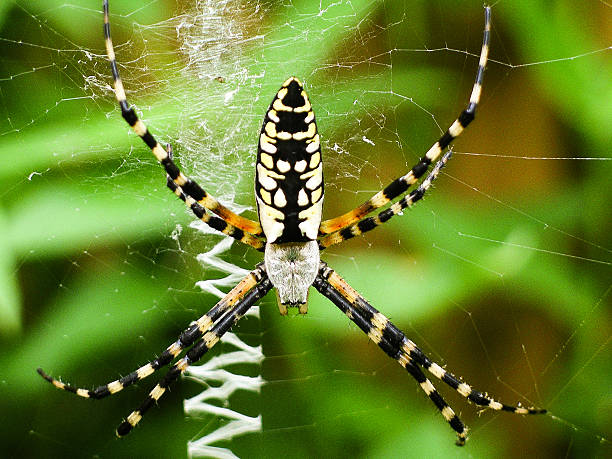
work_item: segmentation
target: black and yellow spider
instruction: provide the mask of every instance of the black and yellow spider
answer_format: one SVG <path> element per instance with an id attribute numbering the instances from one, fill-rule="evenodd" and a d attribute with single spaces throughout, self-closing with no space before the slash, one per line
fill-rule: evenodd
<path id="1" fill-rule="evenodd" d="M 358 207 L 341 216 L 321 222 L 324 189 L 320 141 L 310 101 L 300 81 L 294 77 L 287 79 L 275 96 L 266 114 L 259 137 L 255 186 L 259 223 L 234 214 L 181 172 L 173 161 L 171 146 L 162 147 L 129 105 L 117 68 L 109 27 L 108 1 L 104 0 L 104 34 L 114 82 L 114 89 L 123 117 L 147 145 L 164 168 L 167 175 L 167 185 L 192 211 L 197 217 L 213 228 L 264 253 L 264 260 L 208 312 L 188 327 L 160 356 L 126 376 L 92 390 L 77 388 L 50 377 L 41 369 L 37 369 L 41 376 L 58 388 L 72 392 L 82 397 L 99 399 L 116 393 L 169 364 L 185 350 L 185 355 L 175 363 L 149 394 L 146 399 L 117 429 L 117 435 L 124 436 L 136 426 L 148 409 L 157 402 L 169 386 L 192 364 L 196 362 L 262 297 L 275 287 L 280 313 L 284 315 L 293 307 L 301 314 L 306 314 L 308 289 L 312 286 L 337 306 L 386 353 L 410 373 L 458 435 L 457 444 L 463 445 L 467 437 L 467 428 L 423 373 L 422 367 L 476 405 L 521 414 L 540 414 L 546 410 L 505 405 L 476 390 L 438 365 L 325 263 L 319 259 L 321 250 L 376 228 L 422 198 L 451 156 L 451 150 L 439 156 L 473 119 L 480 97 L 489 48 L 490 8 L 486 7 L 484 35 L 477 73 L 468 106 L 411 170 Z M 433 168 L 416 189 L 407 194 L 408 189 L 424 175 L 433 162 Z M 367 216 L 399 196 L 404 196 L 386 209 L 373 216 Z"/>

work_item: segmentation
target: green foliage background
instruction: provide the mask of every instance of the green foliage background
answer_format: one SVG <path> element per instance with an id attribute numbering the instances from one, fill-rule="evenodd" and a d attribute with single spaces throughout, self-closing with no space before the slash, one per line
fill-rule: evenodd
<path id="1" fill-rule="evenodd" d="M 612 119 L 611 8 L 605 2 L 537 1 L 498 2 L 493 9 L 494 33 L 482 107 L 475 123 L 457 143 L 456 151 L 490 154 L 484 157 L 457 154 L 431 195 L 409 213 L 364 238 L 330 250 L 325 259 L 413 339 L 465 380 L 509 403 L 519 401 L 549 408 L 551 416 L 526 418 L 476 410 L 440 384 L 436 384 L 473 431 L 467 447 L 456 449 L 451 431 L 413 382 L 325 300 L 313 292 L 307 318 L 280 318 L 271 294 L 262 304 L 261 322 L 250 320 L 237 330 L 264 345 L 263 377 L 269 382 L 257 399 L 239 394 L 231 403 L 246 412 L 263 414 L 264 433 L 238 439 L 230 446 L 243 457 L 316 456 L 419 457 L 466 456 L 610 457 L 612 409 L 610 292 L 612 235 L 610 146 Z M 78 400 L 45 384 L 34 372 L 38 366 L 84 387 L 117 378 L 159 353 L 189 321 L 203 313 L 215 300 L 194 288 L 196 280 L 214 276 L 189 257 L 208 246 L 193 229 L 180 235 L 181 252 L 170 235 L 178 222 L 186 227 L 192 218 L 164 187 L 164 177 L 145 146 L 128 134 L 110 101 L 89 97 L 78 66 L 58 66 L 57 49 L 67 45 L 102 53 L 101 18 L 96 1 L 63 8 L 52 0 L 0 2 L 0 122 L 2 255 L 0 259 L 0 400 L 2 448 L 7 457 L 181 457 L 188 441 L 216 421 L 185 419 L 180 401 L 199 390 L 193 382 L 180 382 L 132 435 L 119 442 L 112 430 L 154 384 L 149 381 L 100 403 Z M 480 2 L 352 2 L 354 9 L 387 25 L 401 19 L 427 43 L 461 43 L 477 54 L 483 17 Z M 371 157 L 375 175 L 364 169 L 358 185 L 330 169 L 340 167 L 342 159 L 329 152 L 328 177 L 338 177 L 334 190 L 353 189 L 361 193 L 327 193 L 325 215 L 332 216 L 360 202 L 419 157 L 440 133 L 412 103 L 395 106 L 387 121 L 405 142 L 405 155 Z M 450 123 L 465 103 L 477 60 L 449 51 L 425 56 L 416 73 L 410 67 L 413 53 L 393 55 L 393 92 L 413 94 L 407 85 L 422 85 L 419 101 L 444 125 Z M 274 17 L 275 2 L 267 1 L 271 23 L 295 22 L 296 37 L 303 28 L 329 34 L 330 48 L 317 50 L 311 67 L 288 70 L 307 77 L 314 106 L 324 106 L 337 75 L 318 70 L 329 57 L 343 53 L 333 46 L 355 28 L 326 30 L 314 16 Z M 177 5 L 161 0 L 143 6 L 140 1 L 116 0 L 110 7 L 144 24 L 170 18 Z M 226 258 L 246 268 L 259 260 L 258 253 L 236 246 Z M 376 81 L 354 79 L 341 80 L 357 94 L 374 88 Z M 390 28 L 383 50 L 403 43 L 402 28 Z M 280 79 L 262 89 L 258 113 L 263 113 Z M 508 156 L 595 158 L 587 161 L 504 159 Z M 317 12 L 320 2 L 294 1 L 295 12 Z M 272 61 L 282 62 L 286 48 L 265 51 Z M 350 153 L 369 161 L 367 145 Z M 124 161 L 134 162 L 127 173 L 113 174 Z M 318 112 L 319 130 L 325 135 L 325 111 Z M 240 196 L 249 196 L 250 181 L 239 184 Z M 147 104 L 132 99 L 145 113 Z M 423 42 L 404 46 L 423 49 Z M 522 63 L 562 60 L 526 66 Z M 336 132 L 355 126 L 333 126 Z M 108 65 L 94 56 L 95 66 Z"/>

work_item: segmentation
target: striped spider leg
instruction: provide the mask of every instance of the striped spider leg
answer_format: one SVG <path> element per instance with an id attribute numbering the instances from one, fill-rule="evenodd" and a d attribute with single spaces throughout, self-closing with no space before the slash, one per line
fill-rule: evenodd
<path id="1" fill-rule="evenodd" d="M 259 250 L 263 250 L 263 243 L 260 238 L 264 235 L 259 223 L 237 215 L 204 190 L 194 181 L 183 174 L 173 160 L 170 145 L 165 150 L 138 117 L 133 107 L 128 104 L 125 91 L 118 70 L 110 30 L 108 0 L 103 0 L 104 18 L 104 33 L 106 50 L 111 69 L 115 96 L 121 109 L 122 116 L 134 131 L 145 143 L 151 150 L 156 159 L 164 168 L 169 178 L 167 185 L 175 194 L 181 198 L 197 217 L 213 228 Z M 205 208 L 221 217 L 219 218 L 206 214 Z"/>
<path id="2" fill-rule="evenodd" d="M 390 212 L 382 213 L 368 219 L 360 220 L 365 216 L 403 194 L 422 177 L 429 167 L 450 144 L 455 139 L 461 134 L 474 118 L 481 95 L 484 71 L 488 59 L 491 22 L 491 16 L 490 7 L 485 7 L 485 25 L 481 52 L 475 81 L 468 105 L 442 136 L 431 147 L 415 166 L 406 174 L 396 179 L 372 197 L 356 208 L 340 216 L 321 222 L 319 230 L 319 246 L 324 248 L 362 234 L 384 223 L 390 218 L 401 211 L 404 207 L 396 203 L 389 208 Z M 410 204 L 418 200 L 415 195 Z"/>
<path id="3" fill-rule="evenodd" d="M 388 208 L 380 212 L 375 217 L 367 217 L 346 229 L 353 235 L 347 237 L 342 234 L 344 230 L 333 233 L 318 240 L 321 251 L 331 245 L 342 242 L 357 235 L 361 235 L 376 228 L 386 222 L 406 208 L 411 206 L 422 198 L 430 187 L 439 174 L 441 170 L 447 163 L 452 155 L 452 149 L 444 154 L 438 161 L 425 179 L 420 184 L 417 188 L 406 195 Z"/>
<path id="4" fill-rule="evenodd" d="M 206 209 L 192 197 L 186 194 L 183 188 L 176 183 L 168 173 L 167 176 L 167 187 L 189 207 L 195 216 L 212 228 L 254 248 L 259 251 L 264 251 L 265 241 L 232 225 L 222 218 L 206 213 Z M 173 157 L 173 151 L 171 145 L 167 143 L 166 150 L 171 161 Z"/>
<path id="5" fill-rule="evenodd" d="M 518 406 L 512 406 L 501 403 L 473 388 L 431 360 L 414 342 L 409 339 L 382 314 L 369 303 L 331 268 L 321 261 L 319 272 L 313 284 L 316 289 L 331 301 L 375 343 L 388 355 L 406 369 L 432 401 L 457 435 L 457 445 L 462 447 L 467 439 L 467 428 L 423 373 L 421 366 L 470 401 L 478 405 L 500 411 L 505 411 L 523 415 L 530 414 L 544 414 L 547 410 Z"/>
<path id="6" fill-rule="evenodd" d="M 146 411 L 161 397 L 168 387 L 173 382 L 192 364 L 198 361 L 210 349 L 216 344 L 219 340 L 246 312 L 253 305 L 271 289 L 272 285 L 268 279 L 264 267 L 260 264 L 244 278 L 222 299 L 212 308 L 180 334 L 179 338 L 162 352 L 160 356 L 118 380 L 99 386 L 92 390 L 76 387 L 51 377 L 40 368 L 37 369 L 38 373 L 57 388 L 73 393 L 84 398 L 101 399 L 114 394 L 152 374 L 157 370 L 169 364 L 186 349 L 192 346 L 186 353 L 184 357 L 175 363 L 149 394 L 146 399 L 137 410 L 133 411 L 117 429 L 117 436 L 124 436 L 138 423 Z"/>

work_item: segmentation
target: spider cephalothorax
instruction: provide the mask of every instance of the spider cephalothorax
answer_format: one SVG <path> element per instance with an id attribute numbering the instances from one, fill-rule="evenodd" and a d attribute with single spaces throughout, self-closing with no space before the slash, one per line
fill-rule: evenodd
<path id="1" fill-rule="evenodd" d="M 115 94 L 125 120 L 144 141 L 165 170 L 168 186 L 200 219 L 213 228 L 264 253 L 264 260 L 210 310 L 191 325 L 155 359 L 124 377 L 91 390 L 78 388 L 61 382 L 38 369 L 41 376 L 57 387 L 87 398 L 103 398 L 145 378 L 185 353 L 151 391 L 146 399 L 117 429 L 118 436 L 126 435 L 137 425 L 146 411 L 157 402 L 171 384 L 192 364 L 196 362 L 260 299 L 275 286 L 281 314 L 287 314 L 287 307 L 298 307 L 299 313 L 305 313 L 308 291 L 311 285 L 335 305 L 386 353 L 410 373 L 457 434 L 457 444 L 463 445 L 467 437 L 467 428 L 423 373 L 423 368 L 473 403 L 488 408 L 522 414 L 540 414 L 546 410 L 505 405 L 474 389 L 434 362 L 418 347 L 332 269 L 320 260 L 320 250 L 374 229 L 422 198 L 451 156 L 451 151 L 441 154 L 473 119 L 479 102 L 489 46 L 490 8 L 485 8 L 485 25 L 482 48 L 475 82 L 467 107 L 410 171 L 399 177 L 358 207 L 340 216 L 322 222 L 323 182 L 320 141 L 311 104 L 301 83 L 294 76 L 284 82 L 266 113 L 259 139 L 255 187 L 259 222 L 249 220 L 230 211 L 183 173 L 174 162 L 170 146 L 162 147 L 129 105 L 117 68 L 110 32 L 107 0 L 104 0 L 104 29 L 107 51 L 113 77 Z M 415 190 L 407 192 L 428 170 L 432 163 L 436 163 Z M 399 200 L 375 215 L 367 216 L 400 196 Z"/>
<path id="2" fill-rule="evenodd" d="M 266 244 L 264 260 L 267 275 L 276 289 L 279 309 L 282 315 L 287 315 L 287 306 L 293 307 L 298 306 L 300 315 L 307 313 L 307 297 L 309 288 L 313 283 L 319 270 L 320 259 L 319 248 L 316 241 L 275 244 Z"/>

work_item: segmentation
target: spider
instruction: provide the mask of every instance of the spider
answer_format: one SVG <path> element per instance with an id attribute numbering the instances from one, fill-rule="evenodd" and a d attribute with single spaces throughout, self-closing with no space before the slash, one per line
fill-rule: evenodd
<path id="1" fill-rule="evenodd" d="M 467 107 L 410 171 L 398 178 L 358 207 L 338 217 L 321 222 L 324 192 L 320 140 L 311 104 L 301 82 L 295 76 L 287 79 L 275 96 L 265 116 L 259 139 L 256 166 L 255 192 L 259 222 L 249 220 L 232 212 L 180 171 L 174 161 L 171 146 L 162 147 L 128 103 L 118 71 L 110 33 L 108 0 L 103 0 L 105 44 L 113 78 L 114 90 L 123 117 L 135 132 L 147 145 L 166 172 L 168 186 L 191 210 L 201 220 L 213 228 L 264 253 L 264 261 L 260 263 L 209 311 L 183 331 L 177 340 L 165 349 L 158 357 L 124 377 L 90 390 L 66 384 L 48 375 L 40 367 L 37 372 L 56 387 L 86 398 L 100 399 L 118 392 L 171 363 L 185 350 L 185 355 L 175 362 L 148 395 L 144 402 L 119 425 L 116 432 L 120 437 L 128 434 L 187 367 L 199 361 L 246 312 L 274 287 L 280 314 L 286 315 L 289 309 L 300 314 L 307 314 L 307 295 L 311 285 L 333 303 L 390 357 L 398 362 L 417 382 L 457 435 L 457 445 L 464 445 L 467 438 L 467 428 L 423 373 L 423 368 L 472 402 L 483 407 L 520 414 L 542 414 L 546 410 L 505 405 L 474 389 L 432 360 L 320 258 L 320 252 L 330 246 L 373 230 L 422 198 L 451 156 L 452 150 L 442 153 L 464 130 L 474 118 L 480 97 L 489 48 L 490 24 L 490 7 L 485 7 L 485 25 L 481 53 L 474 85 Z M 408 189 L 426 173 L 433 162 L 433 167 L 417 188 L 408 193 Z M 374 216 L 367 216 L 398 197 L 402 198 Z"/>

